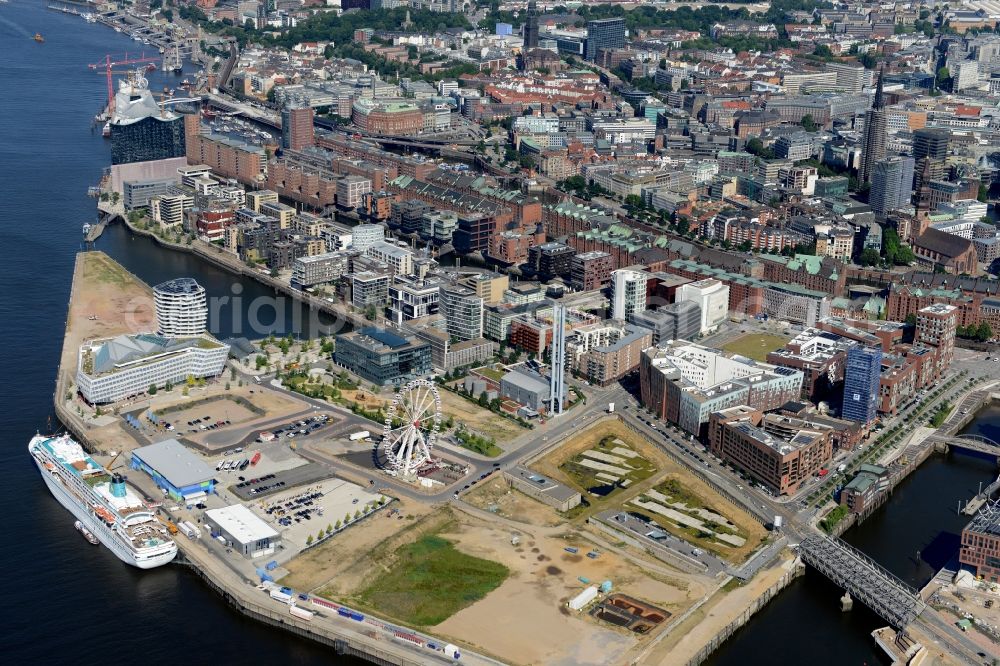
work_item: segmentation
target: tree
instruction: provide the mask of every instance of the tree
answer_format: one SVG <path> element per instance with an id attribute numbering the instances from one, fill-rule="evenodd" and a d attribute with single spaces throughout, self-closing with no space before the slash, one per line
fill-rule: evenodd
<path id="1" fill-rule="evenodd" d="M 936 77 L 936 83 L 939 88 L 947 88 L 950 83 L 951 77 L 949 69 L 946 67 L 941 67 L 937 70 Z"/>
<path id="2" fill-rule="evenodd" d="M 914 313 L 909 313 L 905 319 L 905 323 L 912 326 L 916 324 L 916 314 Z"/>
<path id="3" fill-rule="evenodd" d="M 872 248 L 865 248 L 860 255 L 859 263 L 863 266 L 873 266 L 878 265 L 881 261 L 881 257 L 878 251 Z"/>
<path id="4" fill-rule="evenodd" d="M 314 539 L 312 535 L 309 535 L 306 540 L 306 544 L 309 545 L 311 545 L 314 541 Z"/>
<path id="5" fill-rule="evenodd" d="M 988 189 L 986 185 L 982 183 L 980 183 L 977 196 L 978 201 L 985 203 L 988 199 Z"/>
<path id="6" fill-rule="evenodd" d="M 365 318 L 370 321 L 374 321 L 377 316 L 377 310 L 375 305 L 368 305 L 365 309 L 364 314 Z"/>
<path id="7" fill-rule="evenodd" d="M 818 131 L 819 127 L 814 120 L 812 114 L 805 114 L 802 118 L 800 123 L 805 130 L 810 133 Z"/>
<path id="8" fill-rule="evenodd" d="M 148 391 L 147 391 L 149 395 L 155 395 L 157 392 L 157 387 L 155 383 L 149 385 Z"/>
<path id="9" fill-rule="evenodd" d="M 976 340 L 983 342 L 990 340 L 993 336 L 993 332 L 990 325 L 986 321 L 979 323 L 976 333 Z"/>
<path id="10" fill-rule="evenodd" d="M 478 404 L 482 407 L 488 407 L 489 401 L 486 390 L 480 393 L 478 400 Z"/>

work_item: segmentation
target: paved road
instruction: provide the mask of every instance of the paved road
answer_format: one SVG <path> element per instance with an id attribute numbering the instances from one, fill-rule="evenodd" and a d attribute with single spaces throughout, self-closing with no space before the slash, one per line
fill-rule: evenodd
<path id="1" fill-rule="evenodd" d="M 643 543 L 654 552 L 665 553 L 666 560 L 670 565 L 678 558 L 694 570 L 713 576 L 726 570 L 727 564 L 704 550 L 699 556 L 694 553 L 695 548 L 689 543 L 667 532 L 658 526 L 641 520 L 624 510 L 610 510 L 598 514 L 594 517 L 620 530 L 626 532 Z M 651 532 L 658 532 L 664 535 L 660 539 L 647 536 Z"/>

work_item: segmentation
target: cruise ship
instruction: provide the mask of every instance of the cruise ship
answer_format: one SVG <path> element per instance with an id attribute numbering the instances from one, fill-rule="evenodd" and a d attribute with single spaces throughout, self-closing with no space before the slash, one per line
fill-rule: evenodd
<path id="1" fill-rule="evenodd" d="M 153 513 L 127 484 L 121 475 L 109 472 L 90 457 L 79 444 L 67 435 L 54 437 L 36 435 L 30 442 L 28 448 L 50 492 L 67 509 L 105 546 L 124 562 L 142 569 L 149 569 L 169 563 L 177 554 L 177 545 L 171 538 L 166 527 L 156 519 Z"/>

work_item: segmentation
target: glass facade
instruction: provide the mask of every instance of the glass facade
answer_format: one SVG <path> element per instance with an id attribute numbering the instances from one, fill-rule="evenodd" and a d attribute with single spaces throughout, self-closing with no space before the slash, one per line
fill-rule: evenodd
<path id="1" fill-rule="evenodd" d="M 116 165 L 181 157 L 186 156 L 185 133 L 182 115 L 167 119 L 149 117 L 127 124 L 111 124 L 112 164 Z"/>
<path id="2" fill-rule="evenodd" d="M 882 352 L 879 347 L 853 347 L 848 351 L 845 378 L 842 414 L 843 418 L 870 424 L 876 417 L 879 398 Z"/>

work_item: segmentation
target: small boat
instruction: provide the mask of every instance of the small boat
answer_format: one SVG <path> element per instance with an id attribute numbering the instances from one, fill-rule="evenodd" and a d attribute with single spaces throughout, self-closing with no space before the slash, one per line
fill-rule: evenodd
<path id="1" fill-rule="evenodd" d="M 110 120 L 104 124 L 102 131 L 102 136 L 106 138 L 111 137 L 111 131 Z"/>
<path id="2" fill-rule="evenodd" d="M 34 41 L 38 42 L 39 43 L 44 43 L 44 38 L 40 33 L 36 33 L 33 37 Z"/>
<path id="3" fill-rule="evenodd" d="M 146 71 L 148 72 L 152 72 L 156 70 L 156 66 L 152 63 L 148 63 L 146 67 Z"/>
<path id="4" fill-rule="evenodd" d="M 74 524 L 74 526 L 84 537 L 88 542 L 94 545 L 99 545 L 99 541 L 95 535 L 89 530 L 85 527 L 81 521 L 77 520 Z"/>

